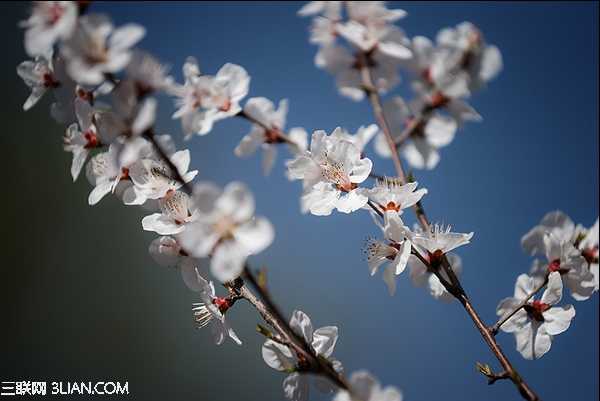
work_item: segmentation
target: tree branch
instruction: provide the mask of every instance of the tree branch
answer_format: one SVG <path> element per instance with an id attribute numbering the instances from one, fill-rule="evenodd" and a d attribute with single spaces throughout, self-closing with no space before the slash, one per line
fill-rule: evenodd
<path id="1" fill-rule="evenodd" d="M 461 303 L 488 346 L 521 394 L 526 400 L 533 401 L 539 400 L 538 396 L 520 376 L 514 368 L 497 343 L 491 330 L 485 325 L 467 296 L 451 267 L 445 255 L 441 264 L 451 281 L 451 285 L 445 284 L 447 290 Z M 374 84 L 368 62 L 368 55 L 360 51 L 358 58 L 364 91 L 369 99 L 376 119 L 385 136 L 390 149 L 397 176 L 402 183 L 407 183 L 406 175 L 402 166 L 397 147 L 382 108 L 380 96 Z M 423 230 L 428 231 L 430 225 L 424 209 L 420 201 L 413 207 L 417 218 Z M 404 134 L 407 138 L 410 134 Z M 415 129 L 416 125 L 410 129 Z"/>

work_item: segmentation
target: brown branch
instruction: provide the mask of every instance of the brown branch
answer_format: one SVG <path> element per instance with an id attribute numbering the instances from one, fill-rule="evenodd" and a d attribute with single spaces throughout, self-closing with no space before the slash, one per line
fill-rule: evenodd
<path id="1" fill-rule="evenodd" d="M 520 376 L 495 340 L 493 333 L 484 323 L 470 301 L 445 256 L 443 257 L 441 265 L 451 282 L 445 284 L 446 289 L 461 303 L 482 337 L 505 371 L 519 391 L 523 398 L 530 401 L 535 401 L 539 400 L 538 396 Z M 390 149 L 397 176 L 402 183 L 408 182 L 390 128 L 383 111 L 379 94 L 374 84 L 368 62 L 368 54 L 361 52 L 358 56 L 358 62 L 363 82 L 363 88 L 369 99 L 376 119 L 385 136 Z M 420 201 L 413 207 L 417 218 L 423 230 L 428 231 L 430 225 L 424 209 Z M 417 125 L 410 129 L 416 129 Z M 406 138 L 411 134 L 405 134 Z"/>

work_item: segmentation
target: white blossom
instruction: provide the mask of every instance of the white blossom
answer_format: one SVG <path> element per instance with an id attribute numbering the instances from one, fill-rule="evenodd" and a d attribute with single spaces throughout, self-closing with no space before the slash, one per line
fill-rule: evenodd
<path id="1" fill-rule="evenodd" d="M 595 291 L 599 291 L 599 281 L 600 277 L 599 272 L 599 222 L 597 218 L 596 221 L 592 227 L 588 230 L 584 230 L 582 233 L 583 238 L 579 241 L 578 248 L 582 253 L 582 256 L 586 259 L 590 271 L 593 275 L 595 279 Z"/>
<path id="2" fill-rule="evenodd" d="M 156 213 L 146 216 L 142 219 L 142 226 L 145 231 L 153 231 L 161 235 L 171 235 L 178 234 L 184 231 L 187 225 L 195 221 L 198 215 L 194 203 L 186 193 L 181 191 L 170 191 L 163 198 L 159 199 L 159 203 L 160 213 Z"/>
<path id="3" fill-rule="evenodd" d="M 174 153 L 169 156 L 170 161 L 177 170 L 177 174 L 171 170 L 167 163 L 159 157 L 145 158 L 139 160 L 134 163 L 129 170 L 129 177 L 134 185 L 131 188 L 126 194 L 124 201 L 127 204 L 143 204 L 149 199 L 159 199 L 167 196 L 170 192 L 178 190 L 186 183 L 191 182 L 198 172 L 197 170 L 188 171 L 190 163 L 190 151 L 186 149 Z M 179 177 L 183 178 L 183 183 L 177 178 Z"/>
<path id="4" fill-rule="evenodd" d="M 366 25 L 353 21 L 342 23 L 336 25 L 336 32 L 347 40 L 365 54 L 376 50 L 386 56 L 401 60 L 410 58 L 412 53 L 409 47 L 409 42 L 402 31 L 398 28 L 392 26 Z"/>
<path id="5" fill-rule="evenodd" d="M 26 29 L 25 36 L 25 49 L 29 56 L 33 57 L 47 54 L 52 51 L 54 44 L 59 40 L 69 38 L 72 34 L 77 23 L 78 9 L 76 2 L 72 1 L 34 1 L 31 16 L 26 20 L 21 22 L 20 26 Z"/>
<path id="6" fill-rule="evenodd" d="M 283 385 L 286 398 L 295 401 L 304 401 L 308 400 L 309 385 L 308 377 L 301 373 L 303 368 L 293 352 L 288 346 L 269 339 L 262 345 L 262 355 L 265 362 L 268 366 L 276 370 L 291 373 L 284 381 Z M 317 355 L 326 358 L 332 363 L 335 370 L 339 372 L 342 370 L 341 363 L 331 357 L 333 353 L 338 337 L 338 328 L 335 326 L 327 326 L 314 330 L 310 319 L 303 311 L 295 310 L 290 320 L 290 327 L 297 335 L 301 336 Z M 332 386 L 322 378 L 314 378 L 320 381 L 317 383 L 318 389 L 329 390 Z"/>
<path id="7" fill-rule="evenodd" d="M 94 85 L 102 83 L 105 79 L 105 75 L 118 72 L 126 67 L 132 56 L 131 48 L 141 40 L 145 34 L 145 30 L 142 26 L 135 24 L 128 24 L 116 29 L 108 17 L 100 14 L 88 14 L 80 18 L 76 29 L 72 36 L 64 42 L 61 51 L 67 62 L 67 69 L 71 77 L 76 81 L 83 84 Z"/>
<path id="8" fill-rule="evenodd" d="M 343 5 L 343 1 L 310 1 L 301 8 L 298 12 L 298 16 L 312 16 L 318 14 L 322 14 L 327 18 L 335 20 L 340 18 L 341 14 L 341 9 Z"/>
<path id="9" fill-rule="evenodd" d="M 101 135 L 109 137 L 120 138 L 123 145 L 119 149 L 119 163 L 130 166 L 143 156 L 144 144 L 140 137 L 153 127 L 157 111 L 157 100 L 152 97 L 145 97 L 140 101 L 137 84 L 132 80 L 121 80 L 112 93 L 112 109 L 99 112 L 96 116 L 96 125 Z"/>
<path id="10" fill-rule="evenodd" d="M 348 213 L 362 208 L 368 202 L 367 189 L 357 186 L 367 178 L 371 171 L 372 163 L 370 159 L 362 157 L 357 147 L 349 141 L 343 139 L 343 131 L 338 126 L 329 137 L 324 131 L 314 131 L 309 150 L 305 151 L 292 160 L 287 162 L 288 172 L 288 177 L 293 180 L 303 180 L 304 192 L 301 199 L 301 208 L 303 212 L 310 212 L 315 215 L 330 215 L 334 208 L 341 212 Z"/>
<path id="11" fill-rule="evenodd" d="M 333 401 L 403 401 L 402 393 L 396 388 L 392 386 L 385 387 L 383 388 L 377 379 L 372 376 L 369 372 L 362 370 L 353 373 L 350 377 L 349 383 L 352 393 L 340 388 Z"/>
<path id="12" fill-rule="evenodd" d="M 196 281 L 190 288 L 199 293 L 201 302 L 193 304 L 194 319 L 199 329 L 210 324 L 216 345 L 220 345 L 225 341 L 226 337 L 230 337 L 237 345 L 243 344 L 234 331 L 225 320 L 226 311 L 232 306 L 231 302 L 228 298 L 216 297 L 213 283 L 205 280 L 196 269 Z"/>
<path id="13" fill-rule="evenodd" d="M 247 157 L 255 153 L 260 146 L 263 152 L 262 166 L 264 175 L 268 175 L 272 169 L 277 153 L 277 144 L 285 142 L 282 136 L 285 126 L 288 107 L 285 99 L 280 102 L 278 108 L 268 99 L 263 97 L 255 97 L 249 99 L 244 107 L 244 113 L 252 120 L 260 123 L 253 123 L 250 132 L 242 138 L 234 152 L 238 157 Z M 288 148 L 292 154 L 297 154 L 306 150 L 307 134 L 302 128 L 295 128 L 290 131 L 290 140 L 294 143 L 288 143 Z"/>
<path id="14" fill-rule="evenodd" d="M 379 131 L 379 127 L 375 124 L 371 124 L 367 126 L 360 126 L 354 134 L 351 134 L 346 130 L 342 128 L 337 134 L 341 139 L 351 142 L 363 155 L 364 150 L 366 146 L 370 141 Z"/>
<path id="15" fill-rule="evenodd" d="M 150 92 L 163 90 L 169 92 L 173 90 L 174 82 L 173 78 L 168 75 L 169 67 L 162 64 L 149 53 L 137 49 L 132 52 L 132 56 L 130 61 L 126 68 L 126 73 L 129 79 L 133 80 L 136 84 L 138 92 L 145 94 Z"/>
<path id="16" fill-rule="evenodd" d="M 59 86 L 60 84 L 54 74 L 50 61 L 43 56 L 37 56 L 34 61 L 23 61 L 17 68 L 17 73 L 31 90 L 31 94 L 23 105 L 23 110 L 27 111 L 36 104 L 43 95 L 50 89 Z"/>
<path id="17" fill-rule="evenodd" d="M 71 170 L 73 181 L 77 179 L 84 165 L 91 150 L 111 142 L 112 138 L 101 137 L 98 132 L 95 125 L 94 118 L 95 112 L 92 106 L 87 101 L 77 98 L 74 103 L 77 123 L 71 124 L 67 129 L 63 138 L 64 150 L 72 153 L 73 156 Z"/>
<path id="18" fill-rule="evenodd" d="M 361 62 L 345 48 L 341 46 L 332 45 L 321 48 L 315 56 L 315 65 L 319 68 L 324 69 L 335 76 L 337 86 L 340 94 L 356 101 L 364 99 L 365 95 L 362 76 L 361 75 Z M 380 94 L 384 94 L 396 86 L 400 81 L 398 73 L 399 59 L 391 57 L 375 49 L 368 57 L 368 64 L 375 88 Z"/>
<path id="19" fill-rule="evenodd" d="M 458 124 L 454 118 L 438 113 L 433 113 L 424 123 L 418 126 L 413 134 L 403 145 L 400 149 L 401 153 L 412 167 L 422 169 L 434 169 L 439 162 L 440 158 L 438 149 L 451 143 L 457 130 Z M 383 104 L 384 111 L 394 138 L 398 137 L 407 125 L 411 123 L 418 113 L 419 106 L 414 103 L 410 107 L 399 97 L 394 97 Z M 375 150 L 381 157 L 392 157 L 386 138 L 381 134 L 375 139 Z"/>
<path id="20" fill-rule="evenodd" d="M 213 184 L 204 182 L 195 185 L 193 197 L 196 218 L 178 238 L 189 253 L 196 257 L 211 257 L 211 274 L 221 282 L 231 281 L 239 276 L 243 269 L 247 257 L 260 252 L 269 246 L 274 238 L 274 230 L 270 222 L 265 217 L 254 217 L 255 204 L 253 196 L 244 185 L 238 182 L 229 183 L 223 190 Z"/>
<path id="21" fill-rule="evenodd" d="M 216 121 L 235 115 L 241 111 L 239 103 L 247 94 L 249 89 L 250 77 L 245 70 L 239 65 L 228 63 L 221 67 L 215 76 L 201 75 L 199 68 L 195 59 L 189 58 L 183 68 L 185 79 L 184 85 L 178 87 L 173 90 L 173 94 L 177 97 L 176 104 L 178 109 L 173 115 L 173 119 L 180 118 L 185 136 L 188 138 L 195 133 L 202 135 L 208 134 Z"/>
<path id="22" fill-rule="evenodd" d="M 596 288 L 596 280 L 594 275 L 588 267 L 586 259 L 582 256 L 580 251 L 575 248 L 571 242 L 561 240 L 551 233 L 544 234 L 544 243 L 546 262 L 534 261 L 531 272 L 532 276 L 536 277 L 536 282 L 543 281 L 548 273 L 559 272 L 565 285 L 570 289 L 572 297 L 578 301 L 588 300 Z"/>
<path id="23" fill-rule="evenodd" d="M 557 306 L 562 297 L 562 281 L 558 272 L 554 272 L 549 275 L 547 286 L 540 300 L 530 299 L 524 307 L 518 311 L 500 327 L 502 331 L 515 334 L 517 349 L 525 359 L 538 359 L 550 350 L 553 337 L 567 330 L 576 313 L 573 305 Z M 515 287 L 514 297 L 506 298 L 500 302 L 497 308 L 497 315 L 503 317 L 515 310 L 517 306 L 531 294 L 535 287 L 535 280 L 524 273 L 518 277 Z"/>
<path id="24" fill-rule="evenodd" d="M 502 68 L 502 57 L 499 49 L 495 46 L 486 44 L 480 31 L 471 22 L 462 22 L 454 28 L 446 28 L 441 30 L 438 34 L 436 39 L 439 47 L 447 51 L 443 52 L 443 57 L 449 58 L 452 61 L 440 61 L 446 66 L 454 62 L 467 76 L 469 91 L 477 89 L 496 76 Z M 452 69 L 447 73 L 452 74 Z"/>
<path id="25" fill-rule="evenodd" d="M 86 167 L 86 175 L 89 182 L 94 188 L 88 198 L 89 205 L 95 205 L 106 195 L 111 192 L 114 192 L 120 181 L 128 176 L 128 170 L 118 162 L 119 144 L 113 142 L 109 147 L 108 151 L 97 154 L 91 158 Z"/>
<path id="26" fill-rule="evenodd" d="M 161 236 L 152 241 L 149 247 L 149 252 L 154 261 L 158 264 L 165 267 L 174 267 L 180 264 L 181 259 L 188 256 L 176 239 L 170 236 Z"/>
<path id="27" fill-rule="evenodd" d="M 425 231 L 418 229 L 414 231 L 413 242 L 414 246 L 418 249 L 422 256 L 429 255 L 444 255 L 453 250 L 459 247 L 470 243 L 470 240 L 474 233 L 472 232 L 467 234 L 451 232 L 451 227 L 449 226 L 445 227 L 437 224 L 429 225 L 429 229 Z"/>
<path id="28" fill-rule="evenodd" d="M 379 267 L 384 264 L 388 264 L 383 271 L 383 279 L 387 286 L 390 295 L 394 295 L 396 288 L 395 276 L 401 274 L 406 268 L 412 249 L 412 233 L 408 227 L 404 225 L 397 212 L 384 212 L 384 225 L 380 226 L 383 230 L 385 241 L 370 239 L 368 240 L 364 251 L 366 255 L 369 269 L 371 276 L 375 275 Z"/>
<path id="29" fill-rule="evenodd" d="M 419 183 L 413 182 L 402 184 L 398 179 L 387 177 L 381 179 L 377 179 L 373 188 L 368 191 L 368 197 L 382 212 L 393 211 L 402 214 L 404 209 L 414 206 L 428 192 L 426 188 L 416 189 Z"/>

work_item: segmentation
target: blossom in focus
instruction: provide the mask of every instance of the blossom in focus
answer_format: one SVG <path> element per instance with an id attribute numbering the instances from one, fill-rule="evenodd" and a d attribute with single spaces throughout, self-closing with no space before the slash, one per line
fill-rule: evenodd
<path id="1" fill-rule="evenodd" d="M 446 289 L 435 274 L 416 256 L 411 255 L 408 260 L 408 264 L 410 271 L 410 276 L 411 280 L 416 287 L 427 287 L 431 296 L 435 299 L 450 303 L 454 298 Z M 459 256 L 448 252 L 447 257 L 452 270 L 457 277 L 459 277 L 462 270 L 462 262 Z M 444 269 L 438 269 L 439 273 L 443 276 L 446 281 L 451 282 Z"/>
<path id="2" fill-rule="evenodd" d="M 161 235 L 172 235 L 182 233 L 186 228 L 186 226 L 196 220 L 197 214 L 194 203 L 186 193 L 181 191 L 172 191 L 167 193 L 165 197 L 159 199 L 159 205 L 160 213 L 156 213 L 146 216 L 142 219 L 142 226 L 145 231 L 153 231 Z"/>
<path id="3" fill-rule="evenodd" d="M 384 241 L 369 239 L 365 247 L 365 252 L 369 269 L 371 276 L 375 275 L 379 267 L 384 264 L 388 264 L 385 268 L 383 274 L 383 279 L 387 286 L 390 295 L 394 295 L 396 288 L 395 276 L 401 274 L 406 268 L 412 249 L 412 233 L 409 228 L 405 226 L 398 214 L 394 211 L 384 213 L 384 225 L 381 227 L 384 233 Z"/>
<path id="4" fill-rule="evenodd" d="M 124 203 L 141 205 L 149 199 L 154 200 L 168 196 L 170 192 L 178 190 L 186 183 L 191 182 L 198 172 L 197 170 L 188 171 L 190 164 L 190 151 L 186 149 L 174 153 L 168 156 L 170 161 L 177 170 L 178 175 L 173 171 L 165 161 L 155 155 L 151 157 L 139 159 L 129 168 L 129 177 L 133 184 L 130 190 L 126 192 Z M 183 178 L 183 183 L 179 181 L 178 177 Z"/>
<path id="5" fill-rule="evenodd" d="M 250 78 L 245 69 L 236 64 L 228 63 L 221 67 L 215 76 L 201 75 L 198 65 L 195 59 L 189 57 L 183 68 L 185 83 L 173 89 L 172 94 L 177 97 L 176 102 L 177 110 L 173 115 L 174 119 L 180 118 L 186 139 L 195 133 L 202 135 L 209 133 L 215 121 L 236 115 L 241 109 L 239 102 L 248 94 Z"/>
<path id="6" fill-rule="evenodd" d="M 232 281 L 240 275 L 248 256 L 261 252 L 271 244 L 274 238 L 274 230 L 270 222 L 265 217 L 254 217 L 255 203 L 251 192 L 242 184 L 238 182 L 229 183 L 223 190 L 213 184 L 204 182 L 194 185 L 193 198 L 195 220 L 179 235 L 178 239 L 187 251 L 194 257 L 211 257 L 211 274 L 221 282 Z"/>
<path id="7" fill-rule="evenodd" d="M 264 175 L 268 175 L 272 169 L 277 153 L 276 145 L 287 141 L 282 137 L 285 126 L 287 111 L 288 109 L 287 100 L 280 101 L 278 108 L 268 99 L 263 97 L 255 97 L 249 99 L 244 107 L 244 113 L 251 120 L 259 123 L 253 123 L 250 132 L 242 138 L 234 152 L 238 157 L 247 157 L 255 153 L 260 146 L 263 152 L 262 166 Z M 290 129 L 289 140 L 293 142 L 288 144 L 289 149 L 292 154 L 297 154 L 306 150 L 307 134 L 303 129 L 299 128 Z"/>
<path id="8" fill-rule="evenodd" d="M 300 373 L 307 367 L 303 366 L 304 361 L 298 359 L 288 346 L 269 339 L 262 345 L 262 355 L 265 362 L 268 366 L 276 370 L 290 373 L 284 381 L 283 385 L 286 398 L 295 401 L 303 401 L 308 400 L 309 382 L 307 375 Z M 292 314 L 289 326 L 297 335 L 302 337 L 318 356 L 328 359 L 336 371 L 340 372 L 342 368 L 340 361 L 331 358 L 338 338 L 338 328 L 334 326 L 327 326 L 314 330 L 310 319 L 303 311 L 295 310 Z M 320 377 L 315 377 L 317 387 L 322 390 L 329 391 L 332 386 L 327 380 Z"/>
<path id="9" fill-rule="evenodd" d="M 194 319 L 198 328 L 202 328 L 210 324 L 216 345 L 220 345 L 225 341 L 226 337 L 230 337 L 237 345 L 243 344 L 234 331 L 225 320 L 225 315 L 227 311 L 232 305 L 232 301 L 228 298 L 219 297 L 215 295 L 215 289 L 213 283 L 205 280 L 196 269 L 196 283 L 190 288 L 199 293 L 201 302 L 193 304 L 193 309 Z"/>
<path id="10" fill-rule="evenodd" d="M 350 377 L 349 383 L 352 393 L 350 393 L 346 390 L 340 388 L 333 400 L 334 401 L 402 401 L 402 394 L 399 390 L 392 386 L 385 387 L 383 388 L 377 379 L 372 376 L 369 372 L 362 370 L 353 373 Z"/>
<path id="11" fill-rule="evenodd" d="M 402 214 L 404 209 L 414 206 L 428 192 L 426 188 L 416 189 L 419 183 L 413 182 L 402 184 L 398 179 L 387 177 L 381 179 L 377 179 L 373 188 L 368 191 L 368 197 L 379 209 L 383 213 L 391 211 Z"/>
<path id="12" fill-rule="evenodd" d="M 423 257 L 427 256 L 432 263 L 437 262 L 441 256 L 459 247 L 470 243 L 470 239 L 473 237 L 473 232 L 467 234 L 451 232 L 451 226 L 445 227 L 441 225 L 435 224 L 428 227 L 430 228 L 426 231 L 419 229 L 414 230 L 413 243 Z"/>
<path id="13" fill-rule="evenodd" d="M 357 147 L 349 141 L 342 139 L 341 128 L 337 127 L 329 137 L 324 131 L 315 131 L 312 136 L 310 149 L 300 154 L 294 159 L 287 162 L 288 176 L 291 180 L 303 180 L 304 191 L 301 200 L 301 208 L 303 212 L 310 212 L 315 215 L 329 215 L 335 209 L 341 212 L 348 213 L 355 211 L 363 207 L 368 202 L 367 189 L 357 186 L 369 177 L 372 166 L 371 159 L 363 158 Z"/>
<path id="14" fill-rule="evenodd" d="M 93 85 L 101 84 L 105 80 L 106 74 L 116 73 L 125 68 L 130 61 L 132 56 L 131 48 L 141 40 L 145 34 L 145 30 L 142 26 L 135 24 L 128 24 L 115 29 L 107 16 L 99 14 L 88 14 L 80 18 L 76 29 L 72 36 L 64 42 L 60 50 L 66 61 L 69 74 L 74 80 L 82 84 Z"/>
<path id="15" fill-rule="evenodd" d="M 30 17 L 26 20 L 21 22 L 20 26 L 26 29 L 25 36 L 25 50 L 29 56 L 34 57 L 42 55 L 46 55 L 51 52 L 55 43 L 59 40 L 63 40 L 69 38 L 72 34 L 77 23 L 78 9 L 76 2 L 72 1 L 34 1 Z"/>
<path id="16" fill-rule="evenodd" d="M 531 299 L 509 319 L 501 326 L 501 330 L 508 333 L 514 333 L 516 340 L 517 349 L 525 359 L 538 359 L 550 350 L 553 337 L 567 330 L 576 313 L 573 305 L 556 306 L 562 297 L 562 281 L 558 272 L 554 272 L 549 275 L 547 286 L 540 300 Z M 503 317 L 515 310 L 535 289 L 535 280 L 524 273 L 518 277 L 515 287 L 514 296 L 501 301 L 497 308 L 497 315 Z"/>

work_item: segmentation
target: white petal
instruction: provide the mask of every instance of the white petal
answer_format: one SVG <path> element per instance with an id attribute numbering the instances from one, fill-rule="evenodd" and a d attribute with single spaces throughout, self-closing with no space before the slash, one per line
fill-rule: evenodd
<path id="1" fill-rule="evenodd" d="M 303 312 L 295 309 L 290 320 L 290 326 L 297 334 L 302 336 L 306 341 L 307 343 L 311 344 L 313 341 L 313 327 L 310 318 Z"/>
<path id="2" fill-rule="evenodd" d="M 562 296 L 562 292 L 563 286 L 561 276 L 559 272 L 552 272 L 549 276 L 547 286 L 541 298 L 541 302 L 546 304 L 553 305 L 557 304 L 561 300 Z"/>
<path id="3" fill-rule="evenodd" d="M 295 361 L 291 352 L 288 347 L 271 340 L 267 340 L 262 347 L 262 355 L 265 362 L 268 366 L 276 370 L 283 371 L 293 368 L 295 365 Z"/>
<path id="4" fill-rule="evenodd" d="M 242 272 L 247 255 L 235 241 L 224 241 L 217 246 L 211 260 L 211 273 L 216 279 L 224 283 L 235 280 Z"/>
<path id="5" fill-rule="evenodd" d="M 274 229 L 271 223 L 264 217 L 257 217 L 243 224 L 236 229 L 234 233 L 234 237 L 248 254 L 256 254 L 264 250 L 273 242 L 274 236 Z"/>
<path id="6" fill-rule="evenodd" d="M 335 345 L 337 341 L 338 337 L 338 328 L 335 326 L 325 326 L 327 327 L 322 327 L 314 331 L 312 345 L 317 354 L 323 356 L 327 358 L 333 353 Z"/>
<path id="7" fill-rule="evenodd" d="M 569 328 L 571 321 L 575 315 L 575 308 L 571 305 L 565 305 L 567 306 L 553 307 L 544 312 L 543 311 L 544 323 L 544 327 L 547 333 L 551 335 L 557 335 L 565 331 Z"/>

